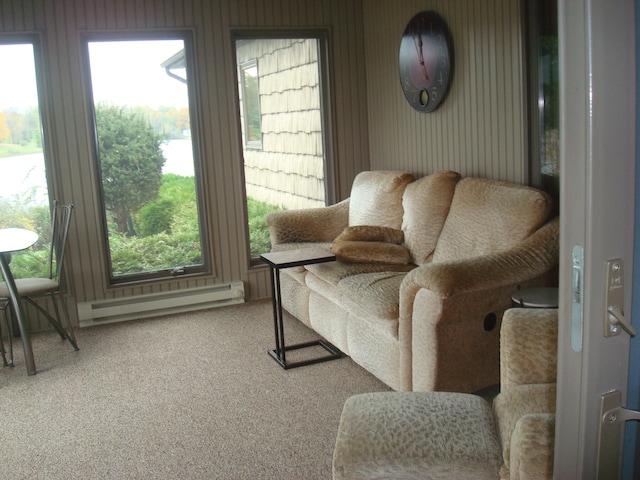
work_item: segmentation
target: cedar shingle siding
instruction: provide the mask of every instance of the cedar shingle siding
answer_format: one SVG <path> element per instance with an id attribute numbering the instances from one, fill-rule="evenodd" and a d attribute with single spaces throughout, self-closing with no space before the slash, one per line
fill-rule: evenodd
<path id="1" fill-rule="evenodd" d="M 261 148 L 244 148 L 246 195 L 252 198 L 289 209 L 316 207 L 325 205 L 322 120 L 321 114 L 318 54 L 317 41 L 313 39 L 261 39 L 255 40 L 239 41 L 237 45 L 237 65 L 253 60 L 257 61 L 260 101 L 262 142 Z M 242 97 L 242 89 L 240 85 L 239 90 Z"/>

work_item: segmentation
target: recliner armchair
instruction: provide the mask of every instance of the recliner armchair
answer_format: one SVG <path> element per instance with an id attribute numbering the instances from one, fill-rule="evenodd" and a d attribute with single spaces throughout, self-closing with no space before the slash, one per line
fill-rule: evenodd
<path id="1" fill-rule="evenodd" d="M 333 476 L 334 480 L 381 478 L 408 479 L 512 479 L 527 480 L 552 478 L 555 422 L 557 355 L 557 309 L 513 309 L 505 311 L 501 331 L 501 391 L 491 403 L 478 395 L 447 392 L 379 392 L 358 395 L 348 398 L 342 413 L 333 458 Z"/>

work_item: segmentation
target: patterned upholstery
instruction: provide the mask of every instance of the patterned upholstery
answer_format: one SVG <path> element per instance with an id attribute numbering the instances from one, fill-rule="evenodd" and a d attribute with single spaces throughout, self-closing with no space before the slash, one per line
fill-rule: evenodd
<path id="1" fill-rule="evenodd" d="M 443 392 L 416 393 L 385 392 L 356 395 L 348 399 L 343 410 L 333 461 L 333 479 L 369 479 L 373 478 L 414 479 L 496 479 L 501 462 L 500 450 L 490 406 L 483 398 L 474 395 Z"/>
<path id="2" fill-rule="evenodd" d="M 354 180 L 351 191 L 349 213 L 349 226 L 365 225 L 372 226 L 382 226 L 400 230 L 403 216 L 402 203 L 402 197 L 407 185 L 415 180 L 414 176 L 408 172 L 396 171 L 365 171 L 359 173 Z"/>
<path id="3" fill-rule="evenodd" d="M 515 246 L 528 237 L 548 220 L 553 204 L 551 197 L 545 192 L 521 185 L 467 176 L 458 182 L 448 215 L 441 232 L 433 256 L 433 261 L 437 262 L 485 256 L 495 252 L 506 250 Z"/>
<path id="4" fill-rule="evenodd" d="M 501 350 L 501 369 L 509 364 L 511 378 L 554 380 L 550 383 L 500 385 L 503 391 L 494 399 L 492 407 L 484 398 L 471 394 L 444 392 L 383 392 L 357 395 L 347 399 L 341 416 L 333 458 L 333 480 L 362 479 L 482 479 L 539 480 L 552 478 L 556 395 L 555 372 L 549 373 L 547 367 L 557 348 L 557 342 L 548 341 L 557 329 L 557 310 L 544 309 L 510 309 L 505 313 L 501 331 L 509 348 Z M 537 342 L 539 336 L 544 339 L 539 347 L 529 347 Z M 541 372 L 536 373 L 535 364 L 542 364 Z M 531 355 L 524 361 L 514 361 L 525 355 Z"/>
<path id="5" fill-rule="evenodd" d="M 337 237 L 354 232 L 376 233 L 376 237 L 348 252 L 349 262 L 339 261 L 284 270 L 282 274 L 283 307 L 396 391 L 453 391 L 469 393 L 495 385 L 500 381 L 499 356 L 499 328 L 503 312 L 511 306 L 511 294 L 518 288 L 553 285 L 557 278 L 559 228 L 557 221 L 550 219 L 551 199 L 544 192 L 519 184 L 472 177 L 462 178 L 457 172 L 441 171 L 415 180 L 411 173 L 399 171 L 370 171 L 359 173 L 354 180 L 350 198 L 325 208 L 273 212 L 267 216 L 273 251 L 316 246 L 329 249 Z M 404 243 L 398 244 L 401 234 L 391 239 L 385 236 L 381 253 L 373 256 L 379 233 L 399 230 L 404 234 Z M 347 236 L 352 243 L 362 240 Z M 390 251 L 389 246 L 402 252 Z"/>

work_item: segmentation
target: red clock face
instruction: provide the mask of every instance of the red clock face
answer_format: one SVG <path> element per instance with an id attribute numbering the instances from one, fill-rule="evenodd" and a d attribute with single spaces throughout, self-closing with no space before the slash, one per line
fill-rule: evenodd
<path id="1" fill-rule="evenodd" d="M 439 106 L 446 96 L 452 76 L 452 64 L 453 54 L 450 33 L 445 22 L 437 13 L 429 11 L 417 14 L 410 20 L 402 36 L 399 53 L 399 64 L 400 82 L 406 98 L 413 108 L 421 112 L 426 113 L 433 111 Z"/>

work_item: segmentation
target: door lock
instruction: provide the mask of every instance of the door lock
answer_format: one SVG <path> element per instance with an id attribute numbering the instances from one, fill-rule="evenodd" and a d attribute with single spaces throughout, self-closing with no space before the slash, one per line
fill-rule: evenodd
<path id="1" fill-rule="evenodd" d="M 607 262 L 606 281 L 604 323 L 604 336 L 609 337 L 617 335 L 623 330 L 632 337 L 636 336 L 637 331 L 625 317 L 623 309 L 624 297 L 624 278 L 623 263 L 621 259 L 615 259 Z"/>

